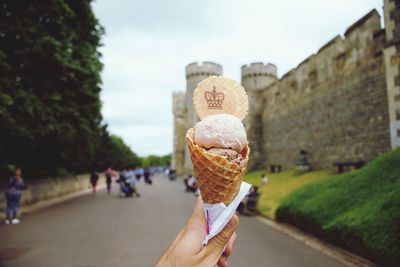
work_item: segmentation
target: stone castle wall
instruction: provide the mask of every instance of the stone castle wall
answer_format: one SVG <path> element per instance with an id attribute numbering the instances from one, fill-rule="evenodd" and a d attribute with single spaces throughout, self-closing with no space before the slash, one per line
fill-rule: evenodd
<path id="1" fill-rule="evenodd" d="M 384 51 L 385 60 L 386 78 L 388 93 L 388 102 L 390 125 L 391 144 L 392 148 L 400 147 L 400 2 L 392 0 L 384 0 L 384 7 L 386 38 L 387 42 Z"/>
<path id="2" fill-rule="evenodd" d="M 381 29 L 379 13 L 374 9 L 347 29 L 343 37 L 338 35 L 296 67 L 278 79 L 276 66 L 272 64 L 254 63 L 241 67 L 241 82 L 249 97 L 249 113 L 244 122 L 251 148 L 250 169 L 266 168 L 270 165 L 280 165 L 285 169 L 294 168 L 300 150 L 307 151 L 311 167 L 317 169 L 331 169 L 336 161 L 371 161 L 380 154 L 392 148 L 400 147 L 400 4 L 393 0 L 385 0 L 385 29 Z M 186 68 L 187 87 L 184 106 L 178 113 L 174 111 L 175 127 L 183 138 L 186 131 L 198 121 L 193 109 L 192 96 L 197 83 L 211 75 L 222 75 L 222 66 L 211 62 L 189 64 Z M 187 149 L 184 153 L 183 165 L 184 173 L 191 173 L 191 162 Z M 175 141 L 175 150 L 186 149 L 186 143 Z"/>
<path id="3" fill-rule="evenodd" d="M 359 160 L 370 161 L 390 148 L 389 128 L 384 60 L 382 52 L 385 42 L 384 33 L 380 26 L 380 15 L 373 10 L 349 28 L 345 34 L 345 39 L 338 36 L 321 48 L 317 54 L 311 56 L 285 75 L 278 81 L 263 90 L 263 97 L 258 99 L 263 104 L 261 144 L 264 157 L 263 167 L 273 164 L 281 165 L 285 169 L 294 167 L 300 150 L 306 150 L 312 167 L 317 168 L 332 168 L 333 163 L 339 161 L 355 161 Z"/>

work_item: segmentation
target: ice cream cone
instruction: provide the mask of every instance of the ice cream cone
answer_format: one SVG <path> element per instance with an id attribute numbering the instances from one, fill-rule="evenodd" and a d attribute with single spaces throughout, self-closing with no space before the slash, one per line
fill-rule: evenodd
<path id="1" fill-rule="evenodd" d="M 194 130 L 192 127 L 187 134 L 188 147 L 189 149 L 194 168 L 194 172 L 198 183 L 202 198 L 205 203 L 212 204 L 223 202 L 225 205 L 229 205 L 236 196 L 239 191 L 243 178 L 246 172 L 247 165 L 250 150 L 248 146 L 241 152 L 244 159 L 243 164 L 239 165 L 231 162 L 223 156 L 215 155 L 208 152 L 194 143 Z"/>

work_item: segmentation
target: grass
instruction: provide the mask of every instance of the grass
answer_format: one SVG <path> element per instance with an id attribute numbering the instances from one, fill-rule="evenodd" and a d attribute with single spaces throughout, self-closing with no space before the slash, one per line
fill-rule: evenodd
<path id="1" fill-rule="evenodd" d="M 367 258 L 380 265 L 387 266 L 400 266 L 400 148 L 380 157 L 363 168 L 353 172 L 335 176 L 331 178 L 316 182 L 301 188 L 288 195 L 282 202 L 276 213 L 277 219 L 291 224 L 333 243 Z"/>
<path id="2" fill-rule="evenodd" d="M 266 172 L 261 170 L 249 173 L 245 177 L 245 181 L 255 185 L 259 186 L 259 191 L 261 194 L 258 204 L 258 209 L 263 215 L 273 219 L 275 218 L 275 212 L 279 205 L 280 201 L 290 193 L 295 190 L 303 186 L 313 182 L 323 180 L 330 176 L 327 171 L 319 171 L 309 172 L 301 175 L 295 176 L 293 171 L 286 171 L 278 173 L 267 173 L 268 178 L 268 182 L 265 186 L 261 184 L 261 175 Z"/>

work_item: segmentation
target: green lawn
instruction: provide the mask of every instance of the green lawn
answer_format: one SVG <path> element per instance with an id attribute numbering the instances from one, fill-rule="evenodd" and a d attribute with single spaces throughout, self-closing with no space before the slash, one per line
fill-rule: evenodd
<path id="1" fill-rule="evenodd" d="M 300 188 L 292 193 L 282 200 L 280 206 L 276 212 L 277 219 L 294 225 L 335 244 L 359 254 L 383 266 L 400 266 L 400 148 L 381 156 L 360 170 L 335 176 Z"/>
<path id="2" fill-rule="evenodd" d="M 258 205 L 258 208 L 261 213 L 266 216 L 273 219 L 275 218 L 275 212 L 279 204 L 280 200 L 296 189 L 301 187 L 312 182 L 319 181 L 325 179 L 330 176 L 329 172 L 325 171 L 319 171 L 309 172 L 301 175 L 295 176 L 293 175 L 294 171 L 286 171 L 279 173 L 267 173 L 263 170 L 249 173 L 245 176 L 245 181 L 255 185 L 259 186 L 259 191 L 261 194 Z M 268 183 L 265 185 L 261 185 L 261 174 L 266 173 L 268 178 Z"/>

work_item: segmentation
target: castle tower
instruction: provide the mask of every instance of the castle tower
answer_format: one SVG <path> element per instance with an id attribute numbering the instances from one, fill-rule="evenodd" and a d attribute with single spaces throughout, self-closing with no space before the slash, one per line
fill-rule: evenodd
<path id="1" fill-rule="evenodd" d="M 193 102 L 193 93 L 198 83 L 210 76 L 218 75 L 216 76 L 222 75 L 223 69 L 221 65 L 216 63 L 210 62 L 203 62 L 201 63 L 195 62 L 186 66 L 186 81 L 187 81 L 185 105 L 187 110 L 186 111 L 186 130 L 194 126 L 199 120 L 194 109 Z M 190 158 L 189 151 L 185 145 L 185 153 L 184 168 L 186 173 L 192 173 L 193 167 Z"/>
<path id="2" fill-rule="evenodd" d="M 264 102 L 262 94 L 268 86 L 269 86 L 277 80 L 277 68 L 275 65 L 268 63 L 267 64 L 256 62 L 249 65 L 243 65 L 241 69 L 241 83 L 248 95 L 249 99 L 249 112 L 245 122 L 246 130 L 250 144 L 251 154 L 249 165 L 250 170 L 258 169 L 264 167 L 264 158 L 262 149 L 263 145 L 262 135 L 262 114 L 264 106 Z"/>
<path id="3" fill-rule="evenodd" d="M 186 127 L 185 118 L 185 92 L 173 92 L 173 105 L 174 127 L 173 153 L 172 155 L 171 168 L 176 169 L 176 176 L 182 176 L 184 168 L 184 161 L 185 139 L 185 131 Z"/>
<path id="4" fill-rule="evenodd" d="M 398 1 L 384 0 L 384 13 L 386 37 L 386 45 L 384 50 L 385 68 L 387 88 L 390 128 L 391 145 L 392 149 L 400 147 L 400 45 L 399 47 L 400 39 L 400 20 L 398 19 L 400 16 L 400 4 Z"/>

